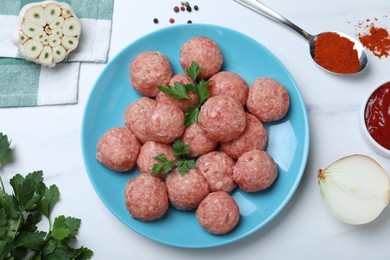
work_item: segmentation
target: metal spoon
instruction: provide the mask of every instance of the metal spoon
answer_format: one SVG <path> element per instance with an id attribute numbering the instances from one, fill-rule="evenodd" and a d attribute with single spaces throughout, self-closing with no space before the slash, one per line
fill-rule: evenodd
<path id="1" fill-rule="evenodd" d="M 256 0 L 233 0 L 251 9 L 276 21 L 281 23 L 290 28 L 302 36 L 306 39 L 310 46 L 310 52 L 311 56 L 318 66 L 327 71 L 336 74 L 345 74 L 343 73 L 339 73 L 326 69 L 316 62 L 314 58 L 316 49 L 316 43 L 319 37 L 323 33 L 316 35 L 312 35 L 307 32 L 296 25 L 284 17 L 274 11 L 268 7 Z M 352 37 L 342 33 L 335 31 L 331 31 L 338 34 L 343 37 L 347 38 L 354 43 L 354 49 L 356 49 L 360 62 L 360 66 L 359 70 L 354 73 L 358 73 L 362 71 L 367 67 L 368 63 L 368 59 L 367 54 L 362 44 L 358 41 Z"/>

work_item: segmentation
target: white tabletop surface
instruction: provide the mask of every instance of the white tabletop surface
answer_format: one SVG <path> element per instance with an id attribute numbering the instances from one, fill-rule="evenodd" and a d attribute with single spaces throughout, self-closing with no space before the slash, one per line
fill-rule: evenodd
<path id="1" fill-rule="evenodd" d="M 320 70 L 310 58 L 308 45 L 302 37 L 285 27 L 247 9 L 230 0 L 199 0 L 189 2 L 200 7 L 198 12 L 175 14 L 172 9 L 176 5 L 180 5 L 180 1 L 166 0 L 133 1 L 115 0 L 111 44 L 109 55 L 110 61 L 122 49 L 135 40 L 151 32 L 171 25 L 167 20 L 173 16 L 179 25 L 190 19 L 195 23 L 204 23 L 224 26 L 241 32 L 257 40 L 277 56 L 290 72 L 297 83 L 307 107 L 311 133 L 310 152 L 305 172 L 299 187 L 289 203 L 275 219 L 262 229 L 246 238 L 227 246 L 205 249 L 183 249 L 159 244 L 134 232 L 118 220 L 101 201 L 89 180 L 83 161 L 80 141 L 82 117 L 89 94 L 97 78 L 104 68 L 105 64 L 82 64 L 79 89 L 78 103 L 74 105 L 0 109 L 0 130 L 11 138 L 15 161 L 1 170 L 2 177 L 7 180 L 15 173 L 25 174 L 34 170 L 43 170 L 46 182 L 50 184 L 54 183 L 60 188 L 61 200 L 52 212 L 54 216 L 61 214 L 82 218 L 82 223 L 77 242 L 94 250 L 94 259 L 298 259 L 389 259 L 390 229 L 390 212 L 388 208 L 372 223 L 359 226 L 346 225 L 334 218 L 325 207 L 321 197 L 317 179 L 317 170 L 344 156 L 357 153 L 371 156 L 390 174 L 390 160 L 372 151 L 363 138 L 359 123 L 361 102 L 367 93 L 376 83 L 390 80 L 390 58 L 380 59 L 369 53 L 369 68 L 362 74 L 350 77 L 335 76 Z M 390 5 L 388 0 L 362 1 L 338 1 L 284 0 L 278 1 L 264 0 L 263 2 L 312 34 L 316 34 L 328 30 L 337 30 L 352 35 L 356 33 L 356 22 L 377 16 L 390 29 Z M 158 25 L 152 22 L 155 17 L 161 21 Z"/>

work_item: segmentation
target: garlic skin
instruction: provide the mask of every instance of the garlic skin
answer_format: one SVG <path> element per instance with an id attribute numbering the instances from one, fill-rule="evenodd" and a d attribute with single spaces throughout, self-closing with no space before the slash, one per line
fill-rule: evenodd
<path id="1" fill-rule="evenodd" d="M 369 157 L 364 155 L 355 154 L 340 159 L 329 165 L 326 169 L 318 171 L 318 180 L 322 197 L 329 211 L 338 219 L 348 224 L 357 225 L 369 223 L 379 216 L 383 209 L 389 205 L 390 201 L 390 182 L 389 177 L 382 167 L 376 161 Z"/>
<path id="2" fill-rule="evenodd" d="M 77 48 L 80 39 L 81 31 L 81 25 L 78 18 L 69 4 L 63 2 L 51 1 L 44 1 L 25 5 L 20 11 L 18 24 L 13 33 L 12 38 L 13 43 L 17 46 L 22 56 L 26 59 L 48 67 L 54 67 L 56 63 L 66 60 L 69 53 Z"/>

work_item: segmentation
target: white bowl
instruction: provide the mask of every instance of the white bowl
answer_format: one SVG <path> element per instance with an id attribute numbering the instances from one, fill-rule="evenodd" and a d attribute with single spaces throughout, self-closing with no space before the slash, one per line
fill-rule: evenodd
<path id="1" fill-rule="evenodd" d="M 380 144 L 372 137 L 367 128 L 365 121 L 365 113 L 366 105 L 369 99 L 374 92 L 379 88 L 385 84 L 390 82 L 390 81 L 386 81 L 376 85 L 369 91 L 367 95 L 364 99 L 361 107 L 360 120 L 362 130 L 363 134 L 364 135 L 367 142 L 373 150 L 382 155 L 388 157 L 390 157 L 390 150 L 384 147 Z"/>

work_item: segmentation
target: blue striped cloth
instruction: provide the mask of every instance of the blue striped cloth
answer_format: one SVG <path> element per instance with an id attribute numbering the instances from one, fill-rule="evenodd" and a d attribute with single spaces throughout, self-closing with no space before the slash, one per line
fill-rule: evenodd
<path id="1" fill-rule="evenodd" d="M 60 63 L 53 68 L 42 67 L 39 65 L 22 59 L 16 47 L 11 43 L 11 32 L 17 25 L 20 9 L 27 4 L 38 1 L 26 0 L 1 0 L 0 15 L 0 55 L 0 107 L 11 107 L 34 106 L 68 104 L 77 103 L 80 62 L 92 62 L 105 63 L 107 59 L 110 42 L 113 7 L 114 0 L 61 0 L 72 6 L 81 23 L 82 31 L 79 45 L 77 49 L 70 53 L 66 62 Z"/>

